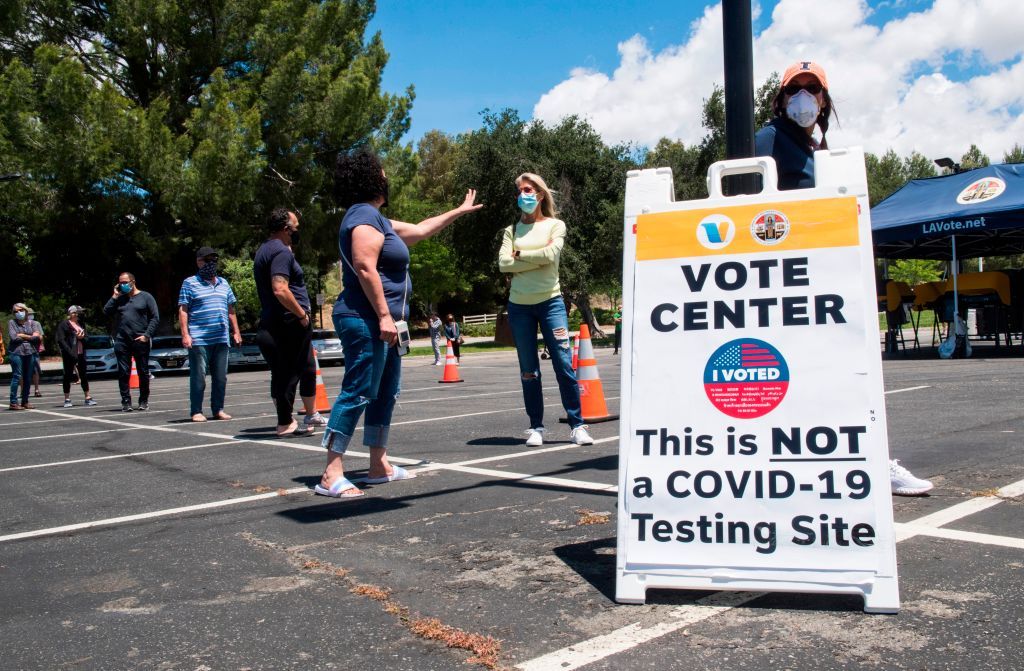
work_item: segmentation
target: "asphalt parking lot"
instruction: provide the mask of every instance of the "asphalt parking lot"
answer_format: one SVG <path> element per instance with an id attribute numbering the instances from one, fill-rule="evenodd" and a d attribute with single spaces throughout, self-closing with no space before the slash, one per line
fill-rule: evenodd
<path id="1" fill-rule="evenodd" d="M 1024 358 L 885 361 L 884 368 L 892 455 L 937 485 L 929 497 L 895 499 L 902 611 L 897 615 L 865 615 L 859 598 L 841 596 L 664 591 L 649 593 L 646 606 L 614 603 L 617 421 L 592 425 L 595 445 L 578 447 L 569 443 L 551 370 L 543 364 L 550 440 L 541 449 L 524 446 L 525 419 L 513 352 L 463 356 L 462 384 L 437 384 L 442 370 L 425 357 L 407 358 L 391 442 L 392 460 L 418 472 L 414 480 L 369 486 L 361 500 L 335 501 L 311 494 L 325 459 L 318 438 L 275 439 L 266 370 L 230 374 L 227 401 L 231 422 L 188 423 L 187 376 L 155 379 L 149 413 L 121 414 L 115 380 L 93 382 L 98 407 L 84 408 L 75 387 L 73 409 L 62 409 L 59 384 L 46 384 L 35 410 L 0 414 L 0 665 L 5 669 L 456 669 L 467 668 L 576 669 L 1022 669 L 1024 618 L 1024 414 L 1021 399 Z M 610 410 L 618 406 L 618 358 L 602 348 L 596 354 Z M 366 453 L 356 446 L 346 461 L 351 480 L 365 475 Z M 344 369 L 324 369 L 329 395 L 335 395 Z"/>

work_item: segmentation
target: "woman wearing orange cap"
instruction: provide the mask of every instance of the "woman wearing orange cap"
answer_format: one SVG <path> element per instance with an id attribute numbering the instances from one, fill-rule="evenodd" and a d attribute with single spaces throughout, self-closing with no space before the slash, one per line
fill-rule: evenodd
<path id="1" fill-rule="evenodd" d="M 800 61 L 791 66 L 784 72 L 779 91 L 771 104 L 775 117 L 755 135 L 756 156 L 770 156 L 775 159 L 778 172 L 778 188 L 784 190 L 814 187 L 814 150 L 828 149 L 825 135 L 829 126 L 829 118 L 834 114 L 834 105 L 829 94 L 827 77 L 823 68 L 818 64 L 808 61 Z M 815 125 L 821 129 L 820 141 L 813 136 Z"/>
<path id="2" fill-rule="evenodd" d="M 772 104 L 774 118 L 755 135 L 756 156 L 770 156 L 775 159 L 778 173 L 778 189 L 783 190 L 815 187 L 814 150 L 829 148 L 825 137 L 834 108 L 829 92 L 827 78 L 823 68 L 814 62 L 800 61 L 788 67 L 782 78 L 780 88 Z M 915 496 L 924 494 L 933 488 L 933 483 L 915 476 L 896 460 L 890 460 L 890 482 L 893 495 Z M 821 129 L 821 140 L 816 140 L 813 134 L 816 125 Z"/>

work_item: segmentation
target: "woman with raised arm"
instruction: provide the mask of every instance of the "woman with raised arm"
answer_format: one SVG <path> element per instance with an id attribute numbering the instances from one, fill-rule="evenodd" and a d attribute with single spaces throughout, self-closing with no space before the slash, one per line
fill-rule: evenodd
<path id="1" fill-rule="evenodd" d="M 363 445 L 370 449 L 370 465 L 365 483 L 374 484 L 414 478 L 414 474 L 398 466 L 392 466 L 387 459 L 388 437 L 393 408 L 400 391 L 401 365 L 399 339 L 403 332 L 407 337 L 411 281 L 409 275 L 409 247 L 440 232 L 457 219 L 483 206 L 475 203 L 476 191 L 469 189 L 461 206 L 415 225 L 389 219 L 379 211 L 388 203 L 388 181 L 377 156 L 366 149 L 339 154 L 335 170 L 335 193 L 337 204 L 347 209 L 338 229 L 344 288 L 334 305 L 333 320 L 344 350 L 345 374 L 321 443 L 327 450 L 327 464 L 315 492 L 335 498 L 355 498 L 364 493 L 344 476 L 343 457 L 365 410 Z"/>

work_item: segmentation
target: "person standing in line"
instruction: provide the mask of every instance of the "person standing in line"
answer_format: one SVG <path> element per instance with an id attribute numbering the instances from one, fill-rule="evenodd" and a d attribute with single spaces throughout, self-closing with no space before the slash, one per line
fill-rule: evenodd
<path id="1" fill-rule="evenodd" d="M 303 408 L 304 417 L 303 422 L 304 426 L 312 428 L 326 426 L 327 420 L 316 408 L 316 374 L 317 362 L 315 358 L 316 350 L 311 341 L 311 353 L 306 367 L 299 378 L 299 395 Z"/>
<path id="2" fill-rule="evenodd" d="M 613 317 L 614 319 L 614 349 L 613 354 L 618 354 L 621 346 L 622 318 L 620 309 L 616 309 Z"/>
<path id="3" fill-rule="evenodd" d="M 76 369 L 81 388 L 85 396 L 84 405 L 89 406 L 94 406 L 98 404 L 90 395 L 85 352 L 86 331 L 81 321 L 83 310 L 82 306 L 72 305 L 67 310 L 68 317 L 58 325 L 56 332 L 57 345 L 61 353 L 63 366 L 63 377 L 64 409 L 73 407 L 70 395 L 70 390 Z"/>
<path id="4" fill-rule="evenodd" d="M 227 376 L 229 339 L 237 346 L 242 343 L 235 310 L 236 298 L 228 281 L 218 275 L 219 255 L 212 247 L 203 246 L 196 253 L 197 273 L 184 279 L 179 295 L 179 323 L 183 346 L 189 350 L 190 400 L 190 414 L 192 422 L 205 422 L 206 418 L 202 411 L 206 375 L 208 370 L 211 378 L 211 418 L 219 420 L 227 420 L 232 418 L 224 410 Z"/>
<path id="5" fill-rule="evenodd" d="M 428 321 L 430 338 L 435 360 L 433 365 L 436 366 L 442 365 L 440 346 L 442 325 L 442 321 L 436 312 L 431 312 Z"/>
<path id="6" fill-rule="evenodd" d="M 815 187 L 814 151 L 828 149 L 826 137 L 830 119 L 835 113 L 825 70 L 818 64 L 810 61 L 800 61 L 787 68 L 780 83 L 780 88 L 772 102 L 773 119 L 755 134 L 755 147 L 757 156 L 770 156 L 775 160 L 778 173 L 778 189 L 785 190 Z M 893 494 L 907 496 L 923 495 L 933 488 L 932 482 L 915 476 L 895 459 L 891 459 L 889 465 L 891 490 Z M 815 127 L 820 128 L 821 140 L 814 138 Z"/>
<path id="7" fill-rule="evenodd" d="M 526 443 L 529 447 L 543 445 L 544 422 L 544 404 L 537 344 L 537 331 L 539 326 L 555 372 L 563 407 L 567 413 L 571 441 L 580 446 L 594 443 L 582 418 L 579 385 L 571 364 L 571 354 L 567 310 L 561 295 L 559 277 L 559 261 L 566 233 L 565 223 L 556 218 L 555 204 L 546 183 L 538 174 L 524 173 L 514 180 L 518 191 L 517 204 L 522 213 L 520 220 L 504 230 L 498 261 L 499 270 L 512 275 L 508 307 L 509 323 L 516 346 L 525 407 L 530 422 Z"/>
<path id="8" fill-rule="evenodd" d="M 12 378 L 10 388 L 10 401 L 9 410 L 35 409 L 29 402 L 30 384 L 35 357 L 38 353 L 38 345 L 41 339 L 41 330 L 38 323 L 28 318 L 28 307 L 23 303 L 15 303 L 12 308 L 13 318 L 8 323 L 8 332 L 9 344 L 7 349 L 12 369 Z M 18 394 L 20 386 L 20 403 Z"/>
<path id="9" fill-rule="evenodd" d="M 444 326 L 445 338 L 450 341 L 457 364 L 461 363 L 460 354 L 460 347 L 463 342 L 460 326 L 451 313 L 446 315 L 446 320 Z"/>
<path id="10" fill-rule="evenodd" d="M 292 416 L 297 387 L 307 385 L 309 376 L 304 374 L 312 365 L 312 337 L 309 295 L 304 282 L 304 274 L 293 253 L 293 246 L 298 244 L 300 223 L 297 214 L 284 208 L 277 208 L 268 216 L 267 225 L 270 236 L 256 252 L 253 270 L 257 292 L 261 305 L 261 314 L 256 341 L 271 371 L 271 393 L 277 413 L 276 433 L 279 437 L 312 435 L 314 429 L 311 421 L 300 427 Z M 301 389 L 302 397 L 315 397 L 315 375 L 312 389 Z"/>
<path id="11" fill-rule="evenodd" d="M 149 357 L 152 337 L 159 323 L 159 311 L 152 295 L 137 288 L 135 277 L 131 272 L 121 272 L 112 296 L 102 309 L 106 316 L 116 318 L 114 341 L 114 351 L 118 367 L 118 382 L 123 412 L 132 412 L 130 384 L 132 361 L 134 357 L 139 380 L 139 397 L 137 410 L 147 411 L 150 391 Z"/>
<path id="12" fill-rule="evenodd" d="M 40 340 L 34 356 L 31 380 L 34 391 L 34 397 L 42 397 L 40 389 L 41 365 L 41 356 L 45 349 L 44 339 L 45 333 L 41 324 L 35 320 L 35 313 L 29 308 L 28 320 L 35 322 L 39 326 L 40 334 Z"/>
<path id="13" fill-rule="evenodd" d="M 363 492 L 345 477 L 343 458 L 365 409 L 363 444 L 369 448 L 370 462 L 366 483 L 377 484 L 414 478 L 415 474 L 388 462 L 387 451 L 392 414 L 401 386 L 401 360 L 398 335 L 408 317 L 408 305 L 412 290 L 409 274 L 409 247 L 440 232 L 462 216 L 479 210 L 483 205 L 475 204 L 476 191 L 469 189 L 461 206 L 416 224 L 390 220 L 379 211 L 388 203 L 389 184 L 377 156 L 368 150 L 340 153 L 335 167 L 335 201 L 346 210 L 339 227 L 339 251 L 342 262 L 344 288 L 335 303 L 332 317 L 344 350 L 345 374 L 321 443 L 327 451 L 327 462 L 319 484 L 313 489 L 317 494 L 337 498 L 355 498 Z"/>

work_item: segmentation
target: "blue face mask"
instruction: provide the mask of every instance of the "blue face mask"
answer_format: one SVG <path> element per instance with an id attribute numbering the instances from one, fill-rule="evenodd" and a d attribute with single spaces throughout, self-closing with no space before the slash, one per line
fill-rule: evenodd
<path id="1" fill-rule="evenodd" d="M 520 193 L 517 202 L 519 208 L 526 214 L 532 214 L 536 209 L 538 205 L 538 200 L 536 194 L 530 194 Z"/>
<path id="2" fill-rule="evenodd" d="M 119 286 L 120 291 L 123 293 L 130 293 L 132 290 L 132 285 L 129 283 L 121 283 Z"/>
<path id="3" fill-rule="evenodd" d="M 16 319 L 20 321 L 25 319 L 27 314 L 23 311 L 16 311 L 14 315 Z"/>

